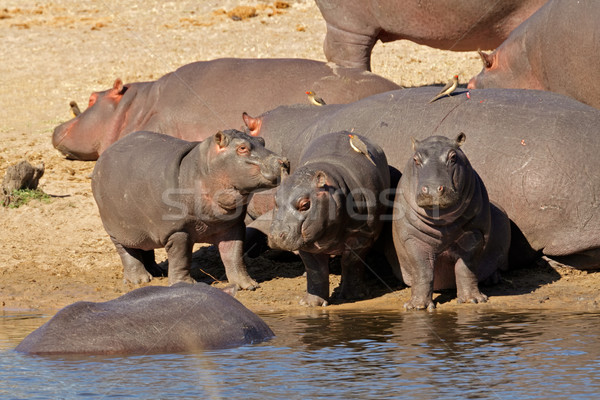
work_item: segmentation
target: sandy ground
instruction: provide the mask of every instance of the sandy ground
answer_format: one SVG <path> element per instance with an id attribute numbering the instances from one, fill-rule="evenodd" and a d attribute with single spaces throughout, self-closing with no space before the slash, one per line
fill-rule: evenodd
<path id="1" fill-rule="evenodd" d="M 51 145 L 51 132 L 56 125 L 70 118 L 68 104 L 72 99 L 84 107 L 91 92 L 108 88 L 117 76 L 126 82 L 152 80 L 189 62 L 224 57 L 297 57 L 325 60 L 321 49 L 326 26 L 312 0 L 287 0 L 288 8 L 277 8 L 273 3 L 256 0 L 144 1 L 109 0 L 89 2 L 66 0 L 41 2 L 30 0 L 5 0 L 0 7 L 0 37 L 2 44 L 0 99 L 0 177 L 8 166 L 24 159 L 36 164 L 43 160 L 47 169 L 39 187 L 52 196 L 50 202 L 35 201 L 17 209 L 0 208 L 0 308 L 6 311 L 35 309 L 52 311 L 78 300 L 102 301 L 114 298 L 137 287 L 122 283 L 122 268 L 118 257 L 102 226 L 91 192 L 89 176 L 95 163 L 65 160 Z M 439 307 L 562 308 L 577 310 L 598 310 L 600 274 L 579 271 L 552 263 L 541 262 L 529 268 L 506 273 L 499 285 L 482 288 L 491 297 L 488 305 L 457 305 L 453 291 L 434 294 Z M 459 74 L 463 83 L 482 68 L 476 53 L 457 53 L 434 50 L 407 42 L 376 45 L 372 62 L 374 71 L 404 86 L 415 86 L 445 83 L 450 75 Z M 297 302 L 306 287 L 302 264 L 296 259 L 273 253 L 248 261 L 250 273 L 262 286 L 254 292 L 238 292 L 236 297 L 254 311 L 283 311 L 304 310 Z M 369 262 L 375 273 L 367 276 L 371 294 L 367 300 L 339 304 L 335 300 L 329 308 L 400 309 L 410 294 L 375 260 Z M 214 249 L 197 245 L 192 275 L 199 280 L 216 280 L 215 285 L 224 286 L 224 270 Z M 257 17 L 235 21 L 226 14 L 238 5 L 251 5 L 257 9 Z M 332 265 L 331 290 L 339 284 L 339 268 Z M 157 278 L 151 284 L 167 285 L 166 278 Z M 166 259 L 162 250 L 157 256 L 159 261 Z"/>

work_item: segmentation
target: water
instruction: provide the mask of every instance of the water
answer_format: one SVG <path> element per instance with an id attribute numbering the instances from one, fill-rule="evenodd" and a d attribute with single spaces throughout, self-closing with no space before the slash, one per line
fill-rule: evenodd
<path id="1" fill-rule="evenodd" d="M 344 312 L 310 311 L 310 315 L 261 314 L 278 336 L 272 340 L 261 344 L 198 354 L 175 354 L 121 357 L 82 357 L 76 358 L 27 356 L 12 350 L 25 335 L 47 320 L 48 316 L 26 314 L 0 316 L 0 399 L 114 399 L 220 399 L 224 398 L 281 399 L 587 399 L 600 398 L 600 313 L 576 313 L 543 311 L 503 312 L 478 311 L 475 307 L 454 312 Z"/>

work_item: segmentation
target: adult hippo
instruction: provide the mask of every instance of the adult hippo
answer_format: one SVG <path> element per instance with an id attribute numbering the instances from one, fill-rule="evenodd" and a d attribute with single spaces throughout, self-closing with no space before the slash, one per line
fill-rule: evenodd
<path id="1" fill-rule="evenodd" d="M 511 33 L 504 43 L 491 54 L 480 52 L 484 66 L 483 70 L 469 81 L 468 88 L 515 88 L 547 90 L 563 94 L 600 109 L 600 39 L 600 2 L 593 0 L 570 1 L 560 0 L 551 0 Z"/>
<path id="2" fill-rule="evenodd" d="M 509 217 L 520 229 L 531 247 L 549 256 L 562 257 L 561 261 L 584 268 L 600 267 L 600 225 L 599 200 L 596 191 L 600 184 L 600 137 L 597 130 L 600 125 L 600 111 L 569 98 L 552 92 L 502 89 L 459 91 L 432 104 L 427 103 L 440 89 L 431 87 L 399 90 L 372 96 L 348 105 L 328 105 L 321 107 L 280 107 L 257 118 L 245 116 L 249 131 L 264 137 L 272 150 L 289 158 L 292 165 L 298 162 L 298 150 L 306 147 L 309 141 L 328 132 L 344 130 L 359 133 L 383 148 L 391 167 L 400 170 L 411 155 L 410 138 L 423 139 L 432 135 L 454 137 L 461 131 L 471 139 L 462 147 L 487 186 L 489 197 L 505 209 Z"/>
<path id="3" fill-rule="evenodd" d="M 370 62 L 371 52 L 377 40 L 385 42 L 404 39 L 436 48 L 447 50 L 464 51 L 481 49 L 494 49 L 506 39 L 512 30 L 544 4 L 548 0 L 451 0 L 441 1 L 419 0 L 315 0 L 327 24 L 327 30 L 324 45 L 326 59 L 340 65 L 370 70 Z"/>
<path id="4" fill-rule="evenodd" d="M 313 90 L 329 104 L 352 102 L 366 96 L 400 88 L 395 83 L 371 73 L 306 59 L 242 59 L 228 58 L 187 64 L 155 81 L 124 84 L 118 78 L 111 89 L 93 93 L 90 98 L 88 108 L 75 118 L 56 127 L 52 139 L 53 146 L 69 158 L 81 160 L 95 160 L 112 143 L 134 131 L 152 131 L 191 141 L 203 140 L 217 131 L 241 126 L 240 115 L 244 110 L 256 115 L 281 105 L 301 103 L 308 104 L 307 90 Z"/>
<path id="5" fill-rule="evenodd" d="M 363 279 L 364 266 L 363 259 L 377 239 L 383 226 L 383 216 L 387 207 L 381 200 L 382 193 L 390 187 L 390 177 L 386 157 L 381 148 L 363 137 L 345 132 L 335 132 L 315 138 L 304 151 L 299 163 L 290 176 L 285 179 L 277 189 L 274 212 L 268 234 L 270 247 L 291 251 L 298 251 L 306 267 L 307 291 L 300 304 L 311 306 L 326 306 L 329 299 L 329 260 L 332 255 L 340 255 L 342 267 L 340 297 L 346 299 L 360 298 L 364 294 Z"/>
<path id="6" fill-rule="evenodd" d="M 203 283 L 191 284 L 181 282 L 171 287 L 149 286 L 137 289 L 113 300 L 99 303 L 80 301 L 63 308 L 50 320 L 27 336 L 15 349 L 20 352 L 43 355 L 89 354 L 140 354 L 190 352 L 202 350 L 227 348 L 260 342 L 272 338 L 274 334 L 264 321 L 227 293 Z"/>
<path id="7" fill-rule="evenodd" d="M 112 240 L 122 261 L 124 280 L 134 283 L 148 282 L 157 268 L 154 257 L 154 248 L 165 248 L 169 259 L 168 274 L 170 285 L 182 281 L 194 282 L 190 274 L 193 244 L 199 242 L 217 244 L 229 282 L 243 289 L 254 289 L 259 285 L 248 275 L 242 256 L 245 231 L 244 221 L 248 199 L 252 192 L 275 187 L 279 182 L 282 172 L 290 170 L 287 160 L 265 149 L 263 139 L 249 136 L 235 129 L 217 133 L 202 142 L 190 142 L 153 132 L 136 132 L 113 144 L 97 161 L 92 177 L 92 189 L 104 227 Z"/>

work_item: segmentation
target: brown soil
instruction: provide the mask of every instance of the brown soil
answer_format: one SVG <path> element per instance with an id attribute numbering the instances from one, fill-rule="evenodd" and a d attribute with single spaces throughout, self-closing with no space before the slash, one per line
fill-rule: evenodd
<path id="1" fill-rule="evenodd" d="M 0 102 L 0 178 L 8 166 L 25 159 L 35 165 L 44 160 L 46 170 L 39 187 L 52 196 L 50 202 L 35 201 L 16 209 L 0 208 L 0 305 L 4 310 L 37 309 L 52 311 L 78 300 L 102 301 L 114 298 L 136 287 L 123 283 L 120 261 L 102 226 L 91 192 L 89 176 L 94 166 L 93 162 L 68 161 L 52 148 L 50 139 L 53 128 L 69 118 L 69 101 L 74 100 L 84 107 L 91 92 L 108 88 L 117 76 L 126 82 L 152 80 L 186 63 L 222 57 L 299 57 L 323 60 L 322 44 L 326 26 L 312 0 L 268 1 L 211 0 L 182 2 L 108 0 L 103 2 L 6 0 L 0 10 L 0 36 L 2 43 Z M 499 285 L 484 288 L 493 307 L 512 308 L 539 308 L 598 309 L 600 274 L 583 272 L 551 263 L 543 263 L 506 274 Z M 463 83 L 481 68 L 476 53 L 455 53 L 436 50 L 406 42 L 376 45 L 373 57 L 373 71 L 406 86 L 445 83 L 452 74 L 459 74 Z M 297 303 L 305 287 L 302 264 L 296 259 L 287 260 L 280 254 L 273 253 L 248 261 L 250 274 L 261 282 L 261 288 L 252 292 L 237 292 L 237 298 L 253 310 L 304 310 Z M 328 308 L 399 309 L 410 294 L 384 271 L 369 276 L 370 299 L 334 305 Z M 223 270 L 215 250 L 197 245 L 193 274 L 199 279 L 223 279 Z M 435 295 L 441 308 L 489 306 L 457 305 L 452 291 Z M 339 284 L 339 268 L 332 265 L 331 290 Z M 166 278 L 156 278 L 152 284 L 167 285 Z M 157 258 L 164 260 L 165 254 L 161 250 Z"/>

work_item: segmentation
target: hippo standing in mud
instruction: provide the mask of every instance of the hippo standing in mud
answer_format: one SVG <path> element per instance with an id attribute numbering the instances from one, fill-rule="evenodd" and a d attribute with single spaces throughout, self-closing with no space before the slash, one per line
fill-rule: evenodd
<path id="1" fill-rule="evenodd" d="M 371 51 L 378 39 L 387 42 L 404 39 L 439 49 L 461 51 L 484 49 L 493 49 L 500 45 L 517 26 L 544 4 L 548 0 L 454 0 L 436 1 L 414 0 L 315 0 L 327 24 L 327 31 L 324 44 L 324 50 L 327 60 L 343 66 L 370 70 Z"/>
<path id="2" fill-rule="evenodd" d="M 567 97 L 552 92 L 502 89 L 471 90 L 468 96 L 466 91 L 457 90 L 453 95 L 429 104 L 428 102 L 440 89 L 431 87 L 399 90 L 375 95 L 347 105 L 303 106 L 280 107 L 257 118 L 246 116 L 249 131 L 265 138 L 271 150 L 288 157 L 293 166 L 298 161 L 298 148 L 304 148 L 314 138 L 327 133 L 345 130 L 359 132 L 384 150 L 392 169 L 401 170 L 412 153 L 409 143 L 412 136 L 420 140 L 432 135 L 454 136 L 463 131 L 469 138 L 463 147 L 471 163 L 486 184 L 490 199 L 501 206 L 519 229 L 512 239 L 524 234 L 524 244 L 539 252 L 557 258 L 562 262 L 582 268 L 599 268 L 600 262 L 600 201 L 596 192 L 600 185 L 600 134 L 600 111 Z"/>
<path id="3" fill-rule="evenodd" d="M 487 297 L 479 291 L 478 282 L 494 278 L 498 270 L 508 270 L 508 252 L 510 244 L 510 225 L 508 217 L 502 210 L 490 204 L 485 186 L 460 148 L 467 137 L 462 133 L 454 140 L 439 136 L 433 136 L 421 141 L 413 140 L 414 155 L 409 160 L 404 169 L 395 199 L 392 228 L 394 244 L 399 264 L 390 263 L 396 267 L 395 274 L 411 288 L 411 299 L 404 307 L 408 309 L 435 309 L 432 297 L 433 290 L 457 288 L 458 302 L 486 303 Z"/>
<path id="4" fill-rule="evenodd" d="M 562 0 L 551 0 L 517 28 L 496 51 L 490 54 L 480 52 L 484 66 L 483 70 L 469 81 L 468 88 L 514 88 L 547 90 L 563 94 L 594 107 L 600 108 L 600 9 L 600 2 L 595 0 L 566 1 Z"/>
<path id="5" fill-rule="evenodd" d="M 209 137 L 216 131 L 241 126 L 240 115 L 245 111 L 255 115 L 285 104 L 308 104 L 307 90 L 315 90 L 328 104 L 348 103 L 373 94 L 398 89 L 399 85 L 369 72 L 306 59 L 240 59 L 228 58 L 187 64 L 155 81 L 124 84 L 118 78 L 111 89 L 91 94 L 88 109 L 75 118 L 56 127 L 52 139 L 53 146 L 70 158 L 81 160 L 95 160 L 112 143 L 132 132 L 144 130 L 158 132 L 189 141 L 202 140 Z"/>
<path id="6" fill-rule="evenodd" d="M 170 287 L 150 286 L 137 289 L 111 301 L 97 303 L 80 301 L 63 308 L 50 320 L 30 334 L 16 347 L 16 351 L 32 354 L 47 355 L 90 354 L 146 354 L 188 352 L 203 350 L 227 348 L 260 342 L 272 338 L 274 334 L 264 321 L 231 296 L 221 290 L 202 283 L 192 284 L 180 283 Z"/>
<path id="7" fill-rule="evenodd" d="M 329 292 L 329 260 L 331 255 L 341 255 L 342 277 L 340 294 L 342 298 L 349 299 L 363 296 L 363 259 L 381 232 L 383 221 L 382 216 L 387 209 L 380 198 L 383 191 L 389 188 L 390 178 L 385 154 L 379 147 L 363 137 L 346 132 L 337 132 L 321 136 L 310 143 L 304 151 L 298 164 L 291 175 L 284 180 L 277 190 L 275 198 L 276 203 L 269 232 L 269 245 L 274 248 L 292 251 L 298 250 L 306 268 L 307 292 L 300 303 L 309 306 L 324 306 L 328 304 Z"/>
<path id="8" fill-rule="evenodd" d="M 170 285 L 180 281 L 193 282 L 190 272 L 193 244 L 199 242 L 217 244 L 229 282 L 245 289 L 253 289 L 258 285 L 248 274 L 242 258 L 242 251 L 245 232 L 244 221 L 249 194 L 254 191 L 274 187 L 278 184 L 282 171 L 289 171 L 288 161 L 265 149 L 263 139 L 251 137 L 239 131 L 229 130 L 216 134 L 202 142 L 189 142 L 153 132 L 136 132 L 112 145 L 97 161 L 92 177 L 92 190 L 105 228 L 115 245 L 123 263 L 125 280 L 135 283 L 148 282 L 157 268 L 154 258 L 154 249 L 165 247 L 168 256 Z"/>

